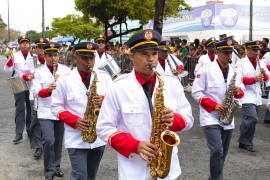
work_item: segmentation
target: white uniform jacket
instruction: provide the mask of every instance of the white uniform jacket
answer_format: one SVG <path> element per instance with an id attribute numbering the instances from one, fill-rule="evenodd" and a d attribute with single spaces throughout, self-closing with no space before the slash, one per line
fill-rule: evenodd
<path id="1" fill-rule="evenodd" d="M 24 59 L 24 57 L 21 51 L 19 51 L 14 53 L 14 61 L 13 66 L 10 67 L 4 66 L 4 71 L 10 73 L 8 72 L 12 73 L 14 69 L 14 72 L 15 70 L 14 77 L 18 76 L 22 77 L 23 73 L 23 69 L 25 64 L 27 63 L 25 62 L 29 60 L 27 59 L 32 59 L 32 54 L 31 56 L 30 51 L 28 54 L 26 59 Z"/>
<path id="2" fill-rule="evenodd" d="M 36 68 L 34 64 L 34 58 L 38 58 L 37 55 L 33 54 L 34 55 L 30 58 L 26 59 L 26 61 L 24 65 L 22 70 L 24 74 L 25 73 L 26 74 L 35 73 Z M 32 81 L 26 81 L 29 89 L 29 99 L 31 100 L 35 99 L 33 97 L 33 88 L 34 90 L 33 81 L 32 83 L 33 79 Z M 41 65 L 38 59 L 36 59 L 37 63 L 37 67 L 43 66 L 42 65 L 42 63 Z"/>
<path id="3" fill-rule="evenodd" d="M 98 53 L 99 52 L 95 52 L 95 63 L 94 67 L 97 68 L 99 68 L 101 65 L 110 60 L 113 59 L 108 53 L 104 52 L 101 57 L 100 59 L 100 57 Z"/>
<path id="4" fill-rule="evenodd" d="M 81 79 L 81 77 L 76 67 L 71 73 L 57 80 L 57 89 L 53 92 L 52 97 L 52 104 L 51 109 L 54 115 L 58 116 L 58 112 L 65 110 L 73 114 L 83 118 L 85 113 L 88 99 L 87 93 L 88 91 L 85 86 Z M 83 142 L 80 130 L 73 128 L 66 124 L 65 124 L 65 148 L 73 148 L 90 149 L 102 146 L 106 144 L 99 138 L 93 143 Z M 106 72 L 94 69 L 96 71 L 98 80 L 97 85 L 97 95 L 105 95 L 107 91 L 112 85 L 112 81 L 110 77 Z M 92 74 L 89 87 L 91 87 L 94 76 Z"/>
<path id="5" fill-rule="evenodd" d="M 265 54 L 262 59 L 266 65 L 270 65 L 270 52 L 269 52 L 265 53 Z"/>
<path id="6" fill-rule="evenodd" d="M 198 102 L 204 97 L 212 99 L 214 101 L 219 104 L 223 104 L 222 103 L 225 97 L 226 88 L 227 89 L 235 70 L 237 72 L 236 81 L 235 85 L 239 87 L 244 91 L 244 86 L 242 83 L 241 78 L 241 74 L 236 70 L 238 69 L 233 69 L 233 65 L 229 65 L 229 70 L 227 79 L 227 83 L 225 84 L 224 78 L 221 70 L 216 60 L 214 62 L 207 65 L 200 69 L 193 83 L 192 92 L 192 97 Z M 202 106 L 199 106 L 200 110 L 200 125 L 202 126 L 213 125 L 219 125 L 219 116 L 216 110 L 210 112 L 206 111 Z M 226 129 L 233 129 L 234 127 L 234 119 L 233 121 L 230 125 L 224 126 L 226 125 L 220 125 Z"/>
<path id="7" fill-rule="evenodd" d="M 131 73 L 122 75 L 115 80 L 111 89 L 107 93 L 102 105 L 97 124 L 97 134 L 103 141 L 107 141 L 111 134 L 119 130 L 128 134 L 140 141 L 150 141 L 150 137 L 152 126 L 152 121 L 148 101 L 141 85 L 137 80 L 135 76 L 134 69 Z M 181 114 L 187 122 L 187 126 L 182 130 L 189 130 L 193 125 L 194 121 L 191 110 L 191 107 L 184 94 L 183 88 L 175 77 L 167 75 L 164 75 L 164 102 L 165 106 L 170 108 L 175 112 Z M 148 180 L 152 179 L 150 176 L 150 169 L 147 165 L 146 161 L 142 160 L 138 154 L 131 153 L 128 159 L 119 153 L 117 153 L 118 157 L 118 171 L 120 180 Z M 171 167 L 168 177 L 165 179 L 176 179 L 181 174 L 181 170 L 177 153 L 177 147 L 174 147 L 172 156 Z M 159 83 L 156 79 L 155 89 L 153 93 L 152 101 L 154 107 L 154 94 Z"/>
<path id="8" fill-rule="evenodd" d="M 262 96 L 261 86 L 261 82 L 256 82 L 255 84 L 249 85 L 245 85 L 245 96 L 242 98 L 241 99 L 242 104 L 249 103 L 255 104 L 256 106 L 261 105 L 262 105 L 262 101 L 261 94 Z M 260 74 L 260 70 L 257 62 L 256 71 L 247 56 L 246 57 L 239 60 L 236 65 L 242 77 L 254 77 Z M 269 77 L 269 72 L 264 62 L 259 60 L 261 68 L 265 68 L 264 69 L 268 75 Z M 269 83 L 269 78 L 268 81 L 265 83 Z"/>
<path id="9" fill-rule="evenodd" d="M 40 90 L 48 88 L 50 84 L 54 81 L 54 78 L 52 74 L 45 63 L 45 64 L 46 65 L 42 66 L 35 71 L 35 77 L 33 80 L 33 93 L 35 97 L 38 97 L 38 113 L 37 111 L 38 118 L 54 120 L 57 120 L 56 116 L 52 113 L 50 108 L 51 106 L 51 96 L 44 98 L 39 97 L 38 94 Z M 60 64 L 58 64 L 58 69 L 57 67 L 56 75 L 60 74 L 59 75 L 59 77 L 60 77 L 70 72 L 70 70 L 67 66 Z M 53 94 L 55 90 L 53 90 L 52 94 Z"/>
<path id="10" fill-rule="evenodd" d="M 204 54 L 206 55 L 201 55 L 199 59 L 197 64 L 196 64 L 194 72 L 194 73 L 196 77 L 198 73 L 201 68 L 210 63 L 211 63 L 211 61 L 208 55 L 209 54 Z M 215 54 L 215 58 L 214 62 L 215 61 L 217 57 Z"/>

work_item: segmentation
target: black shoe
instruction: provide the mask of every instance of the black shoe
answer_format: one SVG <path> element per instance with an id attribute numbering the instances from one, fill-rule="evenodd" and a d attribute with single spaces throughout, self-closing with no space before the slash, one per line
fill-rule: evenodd
<path id="1" fill-rule="evenodd" d="M 22 134 L 17 134 L 13 141 L 14 144 L 17 144 L 23 139 Z"/>
<path id="2" fill-rule="evenodd" d="M 64 175 L 63 171 L 62 173 L 61 170 L 57 170 L 59 171 L 56 171 L 54 175 L 58 177 L 63 177 Z"/>
<path id="3" fill-rule="evenodd" d="M 270 121 L 268 121 L 264 120 L 265 125 L 266 124 L 270 124 Z"/>
<path id="4" fill-rule="evenodd" d="M 34 158 L 37 160 L 40 159 L 40 158 L 42 154 L 42 148 L 37 148 L 34 154 Z"/>
<path id="5" fill-rule="evenodd" d="M 256 152 L 256 151 L 253 146 L 254 145 L 247 145 L 240 143 L 239 144 L 239 148 L 247 150 L 251 152 Z"/>

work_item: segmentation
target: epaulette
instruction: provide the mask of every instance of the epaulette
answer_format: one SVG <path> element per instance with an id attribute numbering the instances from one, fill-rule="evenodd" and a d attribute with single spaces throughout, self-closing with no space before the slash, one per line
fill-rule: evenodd
<path id="1" fill-rule="evenodd" d="M 113 82 L 116 82 L 126 78 L 129 76 L 129 73 L 124 73 L 126 74 L 123 74 L 119 76 L 115 79 L 114 78 Z"/>

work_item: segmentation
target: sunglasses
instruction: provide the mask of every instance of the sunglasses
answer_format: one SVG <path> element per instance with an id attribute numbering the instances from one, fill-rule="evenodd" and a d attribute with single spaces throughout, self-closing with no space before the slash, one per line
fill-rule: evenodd
<path id="1" fill-rule="evenodd" d="M 97 44 L 104 44 L 106 42 L 102 41 L 97 41 Z"/>

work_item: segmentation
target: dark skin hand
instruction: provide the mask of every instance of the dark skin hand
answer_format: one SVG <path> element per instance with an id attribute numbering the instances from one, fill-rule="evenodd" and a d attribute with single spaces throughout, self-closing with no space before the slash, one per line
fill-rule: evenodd
<path id="1" fill-rule="evenodd" d="M 93 97 L 93 100 L 92 98 L 93 102 L 92 100 L 93 103 L 95 107 L 100 108 L 102 104 L 103 98 L 102 100 L 102 96 L 98 96 L 100 95 Z"/>
<path id="2" fill-rule="evenodd" d="M 76 125 L 76 129 L 78 129 L 82 131 L 87 130 L 89 129 L 89 125 L 88 121 L 85 120 L 81 118 L 79 118 L 78 120 L 77 118 Z"/>

